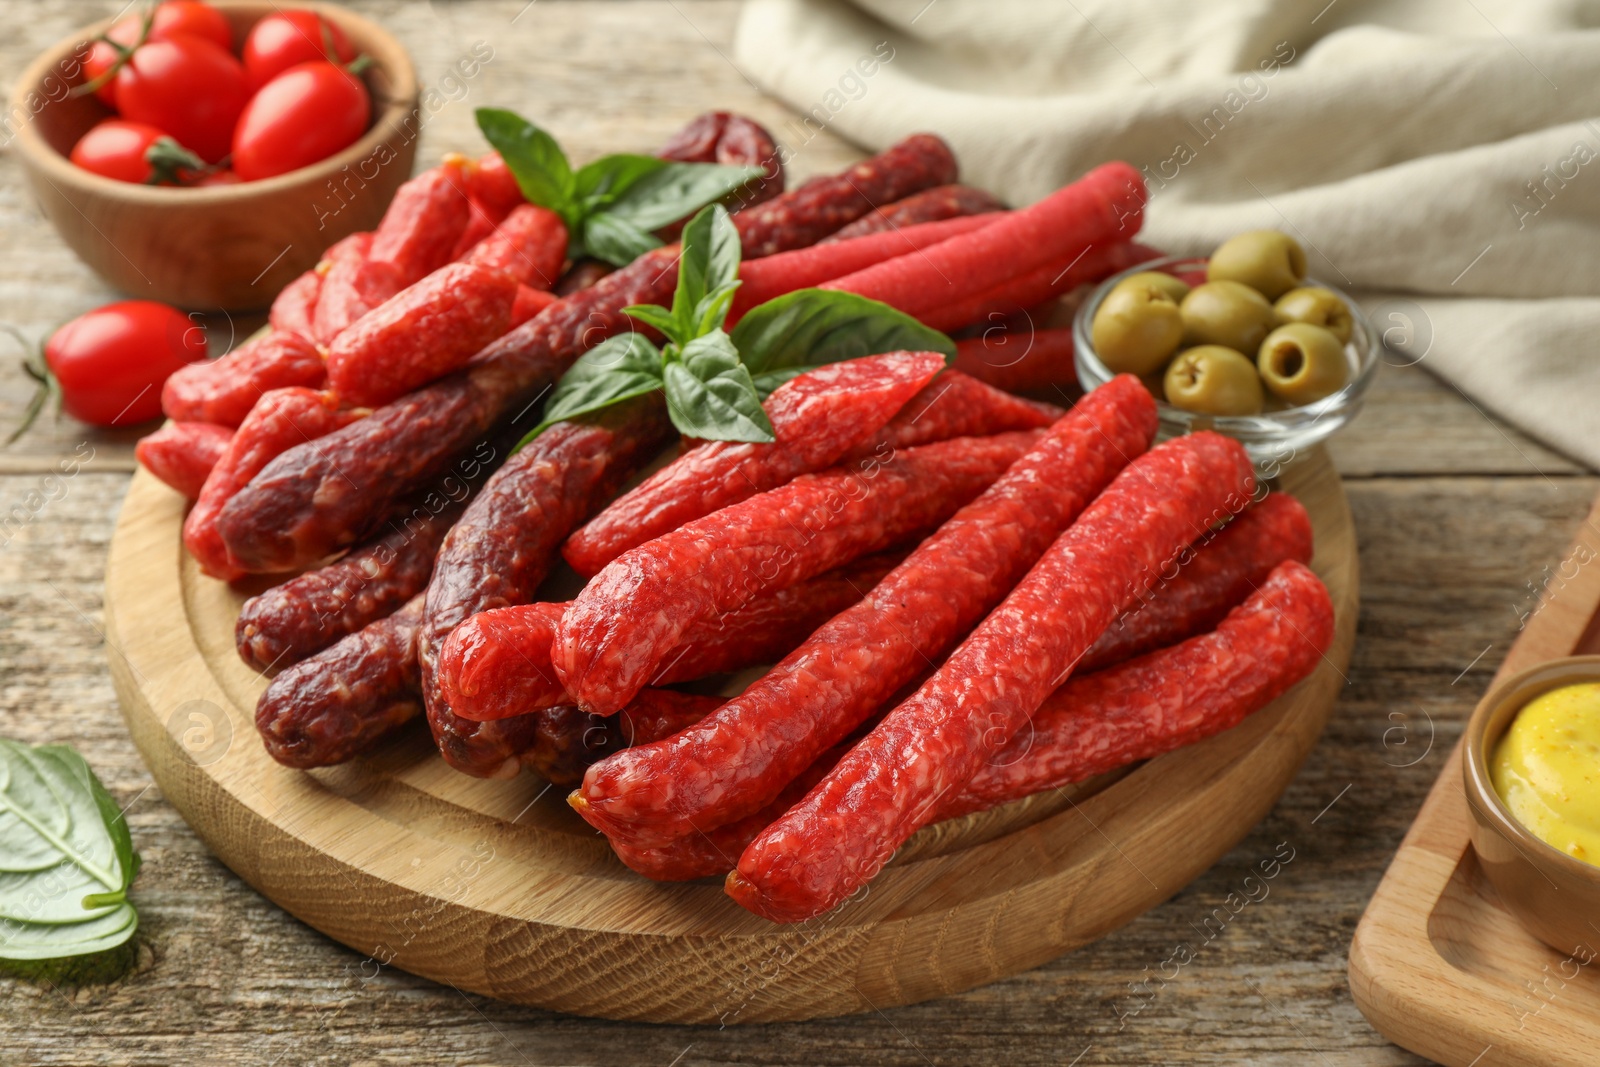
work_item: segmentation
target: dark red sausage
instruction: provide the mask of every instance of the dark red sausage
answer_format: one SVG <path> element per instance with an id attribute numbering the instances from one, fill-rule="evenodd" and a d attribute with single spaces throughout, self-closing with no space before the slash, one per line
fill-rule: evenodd
<path id="1" fill-rule="evenodd" d="M 645 746 L 598 765 L 587 775 L 580 794 L 586 819 L 617 841 L 646 847 L 750 814 L 771 800 L 787 782 L 939 659 L 1013 587 L 1076 516 L 1156 434 L 1155 403 L 1139 381 L 1125 375 L 1093 393 L 1047 431 L 1040 443 L 987 491 L 924 542 L 863 601 L 827 623 L 769 673 L 670 746 Z"/>
<path id="2" fill-rule="evenodd" d="M 227 427 L 204 423 L 188 423 L 176 422 L 168 424 L 139 440 L 136 446 L 136 460 L 163 482 L 190 500 L 197 499 L 209 473 L 223 454 L 234 433 Z"/>
<path id="3" fill-rule="evenodd" d="M 370 625 L 280 673 L 263 693 L 256 708 L 256 725 L 270 756 L 284 765 L 301 769 L 338 764 L 370 749 L 421 712 L 415 654 L 411 652 L 423 609 L 420 596 L 397 612 Z"/>
<path id="4" fill-rule="evenodd" d="M 433 681 L 439 653 L 451 630 L 475 613 L 498 607 L 530 602 L 557 558 L 557 547 L 569 532 L 615 492 L 618 485 L 668 441 L 673 431 L 659 394 L 640 398 L 584 419 L 557 424 L 526 445 L 491 477 L 443 542 L 429 586 L 425 619 L 418 645 L 429 721 L 442 755 L 456 769 L 483 777 L 512 776 L 524 761 L 538 761 L 536 718 L 525 715 L 489 723 L 472 723 L 453 714 Z"/>
<path id="5" fill-rule="evenodd" d="M 893 230 L 907 226 L 953 218 L 979 215 L 1005 210 L 1005 205 L 986 191 L 965 185 L 946 185 L 927 190 L 880 207 L 841 229 L 821 243 L 826 243 Z"/>
<path id="6" fill-rule="evenodd" d="M 1081 285 L 1098 281 L 1151 259 L 1159 257 L 1160 253 L 1134 242 L 1122 241 L 1063 258 L 1014 277 L 980 292 L 942 303 L 917 317 L 936 329 L 950 331 L 976 325 L 988 325 L 1058 297 Z"/>
<path id="7" fill-rule="evenodd" d="M 776 440 L 769 443 L 707 442 L 695 446 L 617 500 L 569 538 L 562 550 L 566 560 L 582 575 L 591 576 L 627 550 L 727 506 L 783 484 L 801 474 L 826 468 L 862 446 L 946 365 L 942 354 L 899 352 L 831 364 L 793 378 L 776 389 L 764 403 Z"/>
<path id="8" fill-rule="evenodd" d="M 1110 623 L 1156 581 L 1163 567 L 1213 524 L 1245 508 L 1255 487 L 1249 458 L 1238 441 L 1204 431 L 1167 442 L 1132 462 L 1056 541 L 1023 580 L 913 696 L 894 709 L 805 799 L 753 841 L 728 879 L 727 892 L 744 907 L 776 922 L 798 921 L 830 910 L 871 878 L 910 834 L 936 817 L 939 802 L 963 788 L 989 756 L 1010 741 Z"/>
<path id="9" fill-rule="evenodd" d="M 776 142 L 765 128 L 745 116 L 723 111 L 713 111 L 698 116 L 672 137 L 656 154 L 661 158 L 684 162 L 715 163 L 734 166 L 758 166 L 764 168 L 765 176 L 737 191 L 729 210 L 738 211 L 772 199 L 784 191 L 783 163 Z M 674 239 L 681 223 L 663 232 L 663 238 Z"/>
<path id="10" fill-rule="evenodd" d="M 598 574 L 565 612 L 551 653 L 555 669 L 579 706 L 598 714 L 614 714 L 661 669 L 692 627 L 733 611 L 754 598 L 897 543 L 914 532 L 937 525 L 985 489 L 1038 439 L 1039 430 L 980 438 L 960 438 L 900 451 L 806 476 L 695 521 L 625 553 Z"/>
<path id="11" fill-rule="evenodd" d="M 263 394 L 273 389 L 290 387 L 321 388 L 326 379 L 326 367 L 313 342 L 296 334 L 274 331 L 247 341 L 218 359 L 187 364 L 169 377 L 162 389 L 162 412 L 176 422 L 202 422 L 237 428 Z"/>
<path id="12" fill-rule="evenodd" d="M 1082 673 L 1096 671 L 1209 630 L 1256 589 L 1278 565 L 1288 559 L 1309 564 L 1313 550 L 1312 525 L 1304 507 L 1288 493 L 1273 493 L 1246 510 L 1213 535 L 1203 538 L 1172 562 L 1146 596 L 1121 615 L 1094 644 L 1076 669 Z"/>
<path id="13" fill-rule="evenodd" d="M 280 457 L 229 503 L 218 523 L 231 554 L 247 569 L 266 572 L 301 569 L 366 536 L 404 497 L 444 474 L 457 456 L 471 453 L 494 428 L 508 421 L 531 428 L 530 407 L 579 355 L 605 338 L 631 327 L 621 309 L 638 302 L 670 305 L 675 283 L 676 247 L 654 250 L 588 288 L 571 294 L 481 351 L 468 368 L 404 397 L 374 413 L 366 423 Z M 746 259 L 804 246 L 882 203 L 948 180 L 955 164 L 947 146 L 936 138 L 920 134 L 834 178 L 824 179 L 735 215 Z"/>
<path id="14" fill-rule="evenodd" d="M 263 672 L 279 671 L 390 614 L 426 589 L 440 542 L 462 512 L 463 502 L 441 495 L 418 501 L 416 506 L 391 519 L 387 532 L 332 563 L 297 576 L 246 601 L 236 622 L 236 647 L 245 663 Z"/>
<path id="15" fill-rule="evenodd" d="M 905 139 L 879 155 L 855 165 L 839 175 L 815 179 L 771 201 L 738 212 L 734 217 L 739 227 L 746 258 L 754 258 L 812 244 L 882 205 L 931 187 L 955 181 L 958 168 L 953 154 L 944 140 L 930 134 L 917 134 Z"/>
<path id="16" fill-rule="evenodd" d="M 1228 728 L 1262 708 L 1313 671 L 1332 643 L 1335 613 L 1326 588 L 1309 568 L 1293 560 L 1280 563 L 1250 596 L 1209 632 L 1108 669 L 1074 678 L 1047 698 L 1030 722 L 1002 751 L 983 764 L 958 794 L 940 805 L 938 818 L 950 818 L 1077 781 L 1196 742 Z"/>
<path id="17" fill-rule="evenodd" d="M 182 541 L 207 575 L 229 581 L 244 573 L 229 554 L 217 528 L 217 517 L 225 505 L 252 477 L 283 451 L 303 442 L 313 442 L 359 417 L 356 413 L 340 410 L 337 394 L 324 390 L 293 387 L 269 391 L 255 404 L 208 475 L 197 500 L 185 518 Z"/>

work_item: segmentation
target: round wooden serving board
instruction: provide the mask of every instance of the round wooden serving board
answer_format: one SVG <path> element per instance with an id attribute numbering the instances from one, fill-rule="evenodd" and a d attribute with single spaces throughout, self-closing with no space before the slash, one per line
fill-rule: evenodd
<path id="1" fill-rule="evenodd" d="M 234 654 L 233 631 L 241 596 L 199 572 L 179 544 L 185 502 L 142 469 L 134 479 L 111 543 L 105 619 L 111 671 L 130 732 L 164 793 L 218 857 L 271 901 L 376 962 L 508 1001 L 602 1017 L 690 1023 L 796 1020 L 905 1004 L 960 991 L 1040 964 L 1114 929 L 1176 893 L 1228 851 L 1273 806 L 1314 744 L 1335 702 L 1354 639 L 1359 565 L 1350 512 L 1336 472 L 1319 448 L 1279 480 L 1309 508 L 1317 532 L 1315 568 L 1332 593 L 1337 615 L 1335 646 L 1311 678 L 1231 731 L 1131 770 L 922 831 L 854 902 L 811 923 L 778 927 L 741 910 L 715 882 L 653 884 L 627 870 L 546 784 L 529 773 L 514 781 L 483 781 L 452 772 L 434 753 L 420 724 L 370 758 L 310 773 L 283 768 L 266 755 L 253 730 L 253 707 L 265 683 Z"/>

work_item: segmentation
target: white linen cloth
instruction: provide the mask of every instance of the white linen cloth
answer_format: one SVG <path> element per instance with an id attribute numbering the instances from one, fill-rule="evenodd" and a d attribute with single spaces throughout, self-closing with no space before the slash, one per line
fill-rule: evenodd
<path id="1" fill-rule="evenodd" d="M 814 0 L 747 0 L 738 25 L 734 59 L 749 77 L 796 108 L 803 116 L 774 133 L 796 153 L 822 127 L 875 149 L 923 129 L 945 136 L 959 156 L 964 180 L 1025 205 L 1107 159 L 1122 158 L 1144 170 L 1152 195 L 1142 240 L 1173 253 L 1202 254 L 1241 229 L 1277 228 L 1297 236 L 1307 248 L 1313 276 L 1356 292 L 1404 362 L 1416 361 L 1528 434 L 1595 469 L 1600 467 L 1600 198 L 1600 28 L 1600 4 L 1591 0 Z"/>

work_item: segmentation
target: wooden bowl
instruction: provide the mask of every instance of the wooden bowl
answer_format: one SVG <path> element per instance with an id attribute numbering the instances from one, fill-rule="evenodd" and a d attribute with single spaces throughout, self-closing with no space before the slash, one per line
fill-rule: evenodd
<path id="1" fill-rule="evenodd" d="M 111 180 L 74 166 L 67 156 L 81 135 L 111 112 L 92 95 L 69 96 L 67 90 L 82 81 L 81 58 L 90 40 L 111 26 L 111 19 L 81 30 L 35 59 L 14 88 L 7 119 L 28 184 L 43 211 L 70 247 L 109 284 L 134 296 L 201 310 L 244 310 L 265 308 L 285 284 L 316 263 L 327 246 L 353 232 L 374 228 L 398 186 L 410 176 L 416 149 L 418 87 L 412 61 L 397 41 L 372 22 L 332 5 L 297 2 L 296 6 L 313 8 L 339 27 L 357 50 L 373 59 L 363 76 L 374 102 L 374 123 L 362 138 L 347 149 L 314 165 L 269 179 L 228 186 L 197 188 L 154 187 Z M 215 0 L 240 42 L 258 20 L 278 9 L 273 3 L 250 0 Z"/>
<path id="2" fill-rule="evenodd" d="M 1472 816 L 1470 839 L 1485 873 L 1507 909 L 1537 938 L 1564 955 L 1600 946 L 1600 868 L 1574 858 L 1537 837 L 1511 814 L 1493 787 L 1488 760 L 1518 712 L 1535 697 L 1568 684 L 1600 682 L 1600 655 L 1562 657 L 1521 671 L 1491 689 L 1476 708 L 1465 730 L 1462 759 L 1465 793 Z"/>

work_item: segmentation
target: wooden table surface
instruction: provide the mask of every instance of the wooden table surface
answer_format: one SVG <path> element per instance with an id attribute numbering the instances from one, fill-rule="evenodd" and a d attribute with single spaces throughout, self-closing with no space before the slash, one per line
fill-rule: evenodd
<path id="1" fill-rule="evenodd" d="M 124 807 L 145 865 L 132 893 L 142 918 L 135 972 L 112 985 L 60 990 L 0 980 L 0 1062 L 36 1064 L 297 1063 L 643 1064 L 1067 1064 L 1406 1064 L 1424 1062 L 1384 1041 L 1354 1008 L 1345 977 L 1347 947 L 1359 915 L 1471 709 L 1599 487 L 1594 476 L 1490 417 L 1418 367 L 1388 366 L 1380 376 L 1363 416 L 1331 446 L 1354 508 L 1364 581 L 1359 636 L 1347 686 L 1323 740 L 1273 813 L 1205 877 L 1119 932 L 1040 969 L 958 996 L 913 1007 L 805 1024 L 724 1029 L 615 1024 L 514 1007 L 372 965 L 272 906 L 211 857 L 154 785 L 124 730 L 108 676 L 101 628 L 104 557 L 133 465 L 131 433 L 101 433 L 49 419 L 0 456 L 0 736 L 77 745 Z M 784 138 L 786 108 L 760 94 L 727 60 L 738 4 L 721 0 L 364 2 L 353 5 L 390 27 L 412 51 L 431 95 L 420 160 L 482 148 L 470 112 L 487 103 L 537 116 L 580 160 L 607 150 L 647 150 L 694 113 L 717 106 L 750 112 Z M 10 145 L 0 148 L 0 320 L 40 338 L 57 322 L 115 298 L 61 244 L 24 191 Z M 0 79 L 8 86 L 35 51 L 115 9 L 95 0 L 27 4 L 0 3 L 9 32 L 0 38 Z M 1295 852 L 1285 871 L 1208 942 L 1202 924 L 1283 841 Z M 826 133 L 799 150 L 792 174 L 834 169 L 858 153 Z M 0 363 L 0 425 L 16 419 L 30 388 L 9 354 Z M 1181 944 L 1192 948 L 1193 962 L 1147 987 Z M 494 54 L 471 78 L 459 73 L 479 41 Z M 75 475 L 59 474 L 67 456 L 79 460 Z"/>

